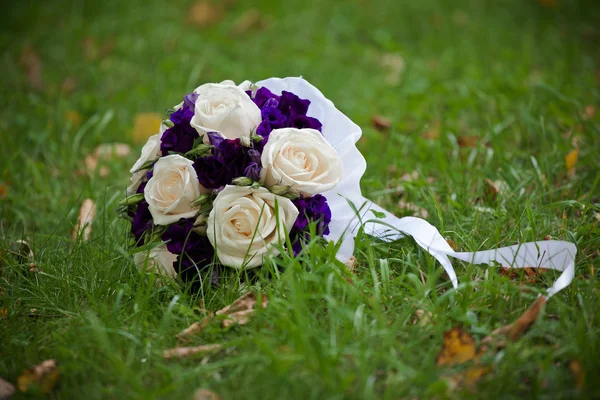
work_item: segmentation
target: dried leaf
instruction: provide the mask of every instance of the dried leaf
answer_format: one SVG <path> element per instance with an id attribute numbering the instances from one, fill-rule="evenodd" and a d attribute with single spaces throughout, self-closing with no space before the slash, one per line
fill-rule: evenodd
<path id="1" fill-rule="evenodd" d="M 456 250 L 458 246 L 457 245 L 454 241 L 450 239 L 446 239 L 446 241 L 453 250 Z"/>
<path id="2" fill-rule="evenodd" d="M 79 235 L 82 235 L 84 241 L 89 241 L 91 235 L 92 225 L 95 218 L 96 210 L 96 206 L 93 200 L 89 199 L 85 199 L 82 204 L 80 208 L 78 221 L 74 229 L 72 234 L 73 240 L 76 240 Z"/>
<path id="3" fill-rule="evenodd" d="M 255 314 L 257 310 L 252 309 L 250 310 L 245 310 L 234 312 L 228 315 L 228 319 L 223 320 L 222 326 L 226 328 L 234 324 L 244 325 L 250 321 Z"/>
<path id="4" fill-rule="evenodd" d="M 399 84 L 406 66 L 403 58 L 400 54 L 396 53 L 389 53 L 381 55 L 379 63 L 386 72 L 384 82 L 392 86 L 395 86 Z"/>
<path id="5" fill-rule="evenodd" d="M 565 158 L 565 166 L 569 173 L 571 173 L 571 171 L 574 171 L 574 168 L 578 160 L 578 152 L 579 152 L 578 148 L 576 148 L 569 152 Z"/>
<path id="6" fill-rule="evenodd" d="M 431 323 L 433 314 L 429 311 L 425 311 L 421 309 L 416 309 L 414 315 L 415 313 L 415 317 L 412 321 L 413 325 L 417 324 L 421 326 L 425 326 Z"/>
<path id="7" fill-rule="evenodd" d="M 479 139 L 477 136 L 473 135 L 466 135 L 462 136 L 458 136 L 457 139 L 457 143 L 459 147 L 466 148 L 464 147 L 472 148 L 476 147 L 477 143 L 478 143 Z"/>
<path id="8" fill-rule="evenodd" d="M 268 20 L 264 17 L 263 17 L 258 9 L 249 9 L 239 17 L 235 21 L 232 26 L 231 31 L 234 34 L 240 35 L 246 33 L 251 30 L 260 30 L 268 25 Z"/>
<path id="9" fill-rule="evenodd" d="M 24 371 L 18 378 L 17 387 L 22 392 L 27 392 L 35 387 L 37 387 L 41 393 L 49 393 L 55 386 L 60 375 L 60 371 L 55 360 L 51 359 L 42 362 L 38 365 Z"/>
<path id="10" fill-rule="evenodd" d="M 427 210 L 416 205 L 411 203 L 400 200 L 397 205 L 401 210 L 404 210 L 415 216 L 417 216 L 424 219 L 427 219 L 429 215 Z"/>
<path id="11" fill-rule="evenodd" d="M 354 273 L 357 266 L 357 261 L 356 257 L 352 256 L 344 263 L 344 264 L 349 272 Z"/>
<path id="12" fill-rule="evenodd" d="M 171 349 L 165 350 L 163 353 L 163 357 L 168 360 L 177 358 L 180 359 L 200 354 L 215 353 L 222 349 L 222 344 L 206 344 L 208 345 L 203 345 L 191 347 L 179 347 Z"/>
<path id="13" fill-rule="evenodd" d="M 383 116 L 377 115 L 373 115 L 375 116 L 372 116 L 371 120 L 373 127 L 379 131 L 388 131 L 391 127 L 391 120 L 388 118 Z"/>
<path id="14" fill-rule="evenodd" d="M 4 199 L 6 198 L 8 194 L 9 188 L 8 184 L 6 184 L 2 182 L 0 182 L 0 200 Z"/>
<path id="15" fill-rule="evenodd" d="M 222 398 L 216 393 L 207 389 L 199 389 L 195 391 L 193 396 L 193 400 L 222 400 Z"/>
<path id="16" fill-rule="evenodd" d="M 519 268 L 502 267 L 499 271 L 500 274 L 512 280 L 518 280 L 521 276 L 518 270 L 523 270 L 526 282 L 532 284 L 538 281 L 540 275 L 545 273 L 548 270 L 545 268 L 533 268 L 529 267 Z"/>
<path id="17" fill-rule="evenodd" d="M 558 0 L 537 0 L 540 5 L 544 7 L 551 8 L 556 7 L 558 4 Z"/>
<path id="18" fill-rule="evenodd" d="M 82 121 L 82 116 L 76 111 L 67 111 L 64 116 L 65 120 L 66 120 L 71 123 L 74 127 L 79 127 Z"/>
<path id="19" fill-rule="evenodd" d="M 98 168 L 99 163 L 109 161 L 114 158 L 123 158 L 127 156 L 131 153 L 131 149 L 129 145 L 124 143 L 105 143 L 96 147 L 95 151 L 85 157 L 85 163 L 88 174 L 92 175 L 96 172 L 97 168 L 99 176 L 105 177 L 110 173 L 107 167 L 102 165 Z"/>
<path id="20" fill-rule="evenodd" d="M 20 61 L 27 74 L 30 83 L 32 87 L 39 90 L 43 89 L 43 84 L 41 78 L 41 69 L 42 67 L 41 60 L 38 54 L 30 45 L 26 45 L 21 55 Z"/>
<path id="21" fill-rule="evenodd" d="M 159 132 L 162 120 L 161 116 L 156 113 L 140 113 L 135 116 L 133 131 L 132 134 L 133 140 L 137 143 L 145 143 L 149 137 Z"/>
<path id="22" fill-rule="evenodd" d="M 487 345 L 494 343 L 496 343 L 496 347 L 500 348 L 505 346 L 504 341 L 498 339 L 499 336 L 504 336 L 509 340 L 514 342 L 520 338 L 536 321 L 542 308 L 546 301 L 546 297 L 540 296 L 536 300 L 514 323 L 503 326 L 493 331 L 492 334 L 482 339 L 481 343 L 487 350 Z"/>
<path id="23" fill-rule="evenodd" d="M 188 20 L 190 23 L 199 27 L 205 27 L 210 25 L 221 20 L 224 16 L 223 9 L 219 5 L 207 0 L 201 0 L 193 4 L 188 13 Z"/>
<path id="24" fill-rule="evenodd" d="M 493 181 L 487 178 L 486 178 L 484 182 L 484 196 L 486 200 L 492 202 L 496 200 L 498 195 L 500 192 L 500 187 Z"/>
<path id="25" fill-rule="evenodd" d="M 177 340 L 181 343 L 187 341 L 194 336 L 199 336 L 210 323 L 213 317 L 205 317 L 201 322 L 195 322 L 183 331 L 176 335 Z"/>
<path id="26" fill-rule="evenodd" d="M 445 365 L 457 365 L 473 359 L 476 354 L 475 343 L 473 338 L 469 333 L 462 330 L 461 328 L 456 327 L 444 333 L 443 346 L 436 359 L 436 363 L 438 366 Z"/>
<path id="27" fill-rule="evenodd" d="M 581 363 L 577 360 L 572 360 L 569 364 L 569 368 L 574 378 L 576 385 L 577 390 L 579 391 L 582 389 L 584 382 L 585 375 L 583 369 L 582 371 Z"/>
<path id="28" fill-rule="evenodd" d="M 0 318 L 4 318 L 4 317 L 8 316 L 8 310 L 5 308 L 0 308 Z"/>
<path id="29" fill-rule="evenodd" d="M 73 77 L 70 76 L 65 78 L 61 85 L 61 92 L 66 95 L 71 94 L 76 89 L 77 85 L 77 80 Z"/>
<path id="30" fill-rule="evenodd" d="M 422 137 L 426 139 L 434 140 L 439 138 L 441 126 L 439 119 L 430 124 L 432 125 L 422 133 Z"/>
<path id="31" fill-rule="evenodd" d="M 591 119 L 595 116 L 596 112 L 596 108 L 595 107 L 591 105 L 587 105 L 584 109 L 584 113 L 583 115 L 585 119 Z"/>
<path id="32" fill-rule="evenodd" d="M 0 379 L 0 400 L 8 400 L 14 394 L 16 390 L 14 386 L 9 382 L 1 378 Z"/>

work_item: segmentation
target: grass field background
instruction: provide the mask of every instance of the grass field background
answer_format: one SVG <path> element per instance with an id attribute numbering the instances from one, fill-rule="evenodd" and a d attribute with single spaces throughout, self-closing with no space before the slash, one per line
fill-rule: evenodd
<path id="1" fill-rule="evenodd" d="M 225 399 L 422 398 L 600 398 L 600 296 L 597 271 L 600 266 L 600 111 L 600 6 L 594 1 L 533 0 L 473 1 L 241 1 L 220 2 L 224 14 L 205 27 L 189 21 L 190 1 L 70 1 L 24 1 L 7 6 L 0 32 L 0 248 L 7 249 L 17 239 L 26 239 L 34 249 L 37 273 L 3 250 L 0 271 L 0 345 L 0 377 L 14 383 L 23 370 L 51 357 L 60 362 L 61 376 L 50 398 L 191 398 L 195 388 L 209 388 Z M 547 236 L 577 243 L 576 278 L 571 286 L 552 298 L 535 326 L 520 340 L 482 360 L 493 369 L 473 388 L 449 389 L 436 360 L 445 330 L 459 325 L 479 339 L 517 318 L 558 275 L 550 271 L 530 282 L 501 275 L 497 269 L 454 262 L 461 285 L 454 291 L 439 265 L 408 238 L 388 245 L 362 236 L 357 241 L 358 268 L 349 274 L 330 248 L 315 247 L 299 261 L 281 261 L 282 273 L 265 268 L 251 280 L 254 290 L 268 294 L 270 305 L 247 325 L 225 329 L 213 324 L 194 344 L 222 343 L 227 350 L 204 360 L 164 361 L 161 351 L 176 345 L 175 335 L 200 317 L 200 305 L 213 312 L 240 296 L 245 278 L 229 274 L 226 284 L 197 295 L 176 284 L 155 287 L 154 279 L 137 272 L 126 244 L 128 225 L 115 212 L 141 145 L 132 138 L 135 116 L 144 112 L 162 113 L 201 83 L 302 75 L 364 130 L 359 146 L 369 165 L 362 182 L 363 194 L 400 216 L 413 213 L 397 205 L 401 200 L 428 211 L 427 219 L 464 252 L 542 239 Z M 101 143 L 125 142 L 135 147 L 131 156 L 111 161 L 109 176 L 80 174 L 84 158 Z M 89 196 L 99 206 L 90 242 L 70 239 L 81 202 Z M 485 178 L 507 183 L 496 199 L 485 199 Z M 391 129 L 381 132 L 370 121 L 375 114 L 390 118 Z M 257 26 L 244 27 L 240 21 L 254 8 L 259 18 Z M 566 170 L 565 156 L 578 148 L 574 175 Z M 432 314 L 427 324 L 414 324 L 416 309 Z M 575 376 L 568 366 L 576 359 L 583 373 Z M 402 176 L 417 171 L 412 181 Z"/>

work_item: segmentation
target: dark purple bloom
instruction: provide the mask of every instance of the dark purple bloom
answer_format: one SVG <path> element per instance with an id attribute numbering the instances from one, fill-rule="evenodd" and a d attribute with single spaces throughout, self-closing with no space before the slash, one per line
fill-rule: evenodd
<path id="1" fill-rule="evenodd" d="M 310 105 L 310 101 L 306 99 L 301 99 L 293 93 L 285 91 L 283 91 L 281 96 L 279 102 L 278 108 L 283 112 L 283 114 L 289 117 L 294 117 L 298 115 L 306 115 L 309 105 Z"/>
<path id="2" fill-rule="evenodd" d="M 264 107 L 261 111 L 262 121 L 268 123 L 272 129 L 276 129 L 284 127 L 287 118 L 280 110 L 274 107 Z"/>
<path id="3" fill-rule="evenodd" d="M 318 130 L 320 133 L 322 129 L 322 124 L 318 119 L 304 115 L 297 115 L 291 119 L 288 126 L 299 129 L 303 129 L 308 128 Z"/>
<path id="4" fill-rule="evenodd" d="M 260 87 L 252 98 L 252 92 L 248 91 L 246 92 L 252 99 L 257 106 L 262 109 L 266 104 L 268 102 L 269 102 L 268 106 L 272 106 L 272 104 L 277 104 L 280 97 L 274 94 L 268 89 L 265 87 Z"/>
<path id="5" fill-rule="evenodd" d="M 144 200 L 137 204 L 137 208 L 133 216 L 131 231 L 135 238 L 136 243 L 140 243 L 143 236 L 146 231 L 152 228 L 153 223 L 152 216 L 150 212 L 148 203 Z"/>
<path id="6" fill-rule="evenodd" d="M 198 132 L 189 124 L 194 114 L 194 104 L 198 96 L 195 92 L 185 96 L 183 106 L 170 115 L 170 119 L 174 126 L 166 130 L 161 137 L 161 147 L 162 156 L 166 156 L 170 152 L 185 153 L 189 151 L 193 148 L 194 140 L 199 137 Z"/>
<path id="7" fill-rule="evenodd" d="M 198 285 L 200 277 L 209 269 L 214 257 L 214 250 L 208 239 L 204 236 L 199 235 L 193 231 L 194 219 L 182 219 L 178 222 L 169 226 L 162 236 L 163 241 L 165 241 L 168 249 L 171 253 L 179 256 L 173 266 L 178 273 L 185 282 L 192 282 L 193 286 Z M 220 275 L 214 271 L 209 278 L 213 284 L 216 284 Z"/>
<path id="8" fill-rule="evenodd" d="M 323 236 L 330 234 L 329 225 L 331 221 L 331 211 L 324 196 L 318 194 L 307 198 L 300 198 L 293 201 L 299 212 L 298 216 L 290 233 L 293 243 L 294 254 L 297 254 L 301 249 L 301 242 L 305 241 L 310 239 L 309 232 L 307 228 L 310 223 L 316 222 L 316 235 Z"/>
<path id="9" fill-rule="evenodd" d="M 194 167 L 197 173 L 199 182 L 206 188 L 216 189 L 231 183 L 234 178 L 245 176 L 245 172 L 252 163 L 256 163 L 256 155 L 250 152 L 255 151 L 242 146 L 239 139 L 232 140 L 223 138 L 216 134 L 209 133 L 209 139 L 214 147 L 212 156 L 198 158 L 194 163 Z M 252 168 L 249 172 L 253 172 Z"/>
<path id="10" fill-rule="evenodd" d="M 260 179 L 260 171 L 261 169 L 259 164 L 255 162 L 251 162 L 244 170 L 243 175 L 253 180 L 254 181 L 259 181 Z"/>

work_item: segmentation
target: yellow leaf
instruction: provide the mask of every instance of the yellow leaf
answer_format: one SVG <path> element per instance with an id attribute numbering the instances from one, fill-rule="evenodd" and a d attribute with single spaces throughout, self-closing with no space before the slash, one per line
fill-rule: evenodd
<path id="1" fill-rule="evenodd" d="M 194 392 L 193 400 L 221 400 L 222 398 L 216 393 L 212 391 L 205 389 L 199 389 Z"/>
<path id="2" fill-rule="evenodd" d="M 472 359 L 475 357 L 476 353 L 475 343 L 473 337 L 468 333 L 457 327 L 444 333 L 443 347 L 437 357 L 436 362 L 437 365 L 455 365 L 463 363 Z"/>
<path id="3" fill-rule="evenodd" d="M 55 386 L 60 374 L 56 361 L 51 359 L 44 361 L 40 364 L 24 371 L 18 378 L 17 387 L 22 392 L 26 392 L 34 387 L 38 387 L 40 392 L 47 393 L 51 391 Z"/>
<path id="4" fill-rule="evenodd" d="M 567 170 L 571 170 L 576 164 L 578 160 L 578 149 L 573 149 L 573 150 L 569 152 L 565 158 L 565 165 L 567 169 Z"/>
<path id="5" fill-rule="evenodd" d="M 210 1 L 202 0 L 204 1 L 199 1 L 193 4 L 188 13 L 188 19 L 191 24 L 201 27 L 205 27 L 221 20 L 224 16 L 223 10 L 221 6 Z"/>
<path id="6" fill-rule="evenodd" d="M 0 308 L 0 318 L 5 317 L 8 315 L 8 310 L 5 308 Z"/>
<path id="7" fill-rule="evenodd" d="M 81 123 L 82 119 L 82 116 L 76 111 L 67 111 L 64 116 L 65 119 L 71 123 L 74 127 L 78 127 Z"/>
<path id="8" fill-rule="evenodd" d="M 158 133 L 161 125 L 162 119 L 160 115 L 156 113 L 138 113 L 135 117 L 133 132 L 133 140 L 137 143 L 143 143 L 151 136 Z"/>

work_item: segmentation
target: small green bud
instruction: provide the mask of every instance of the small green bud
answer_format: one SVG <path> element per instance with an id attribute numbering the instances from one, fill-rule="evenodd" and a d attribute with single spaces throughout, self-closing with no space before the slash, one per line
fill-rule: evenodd
<path id="1" fill-rule="evenodd" d="M 264 139 L 265 138 L 259 135 L 253 134 L 250 137 L 250 139 L 256 143 L 259 143 L 263 141 Z"/>
<path id="2" fill-rule="evenodd" d="M 254 181 L 247 177 L 244 176 L 233 179 L 232 182 L 233 184 L 239 186 L 248 186 L 252 185 Z"/>
<path id="3" fill-rule="evenodd" d="M 162 124 L 166 126 L 168 127 L 166 128 L 170 128 L 174 126 L 174 124 L 170 119 L 166 119 L 162 121 Z"/>
<path id="4" fill-rule="evenodd" d="M 251 143 L 251 138 L 248 136 L 241 136 L 240 138 L 240 142 L 242 146 L 247 147 L 251 147 L 252 141 Z"/>
<path id="5" fill-rule="evenodd" d="M 277 195 L 291 199 L 295 199 L 299 197 L 299 193 L 292 187 L 287 185 L 274 185 L 269 188 L 269 189 L 273 194 Z"/>
<path id="6" fill-rule="evenodd" d="M 204 144 L 198 144 L 196 147 L 189 151 L 183 155 L 187 158 L 197 158 L 209 156 L 212 154 L 212 150 L 215 146 Z"/>
<path id="7" fill-rule="evenodd" d="M 134 205 L 144 200 L 144 194 L 142 193 L 137 193 L 126 197 L 118 203 L 119 205 L 124 206 Z"/>

